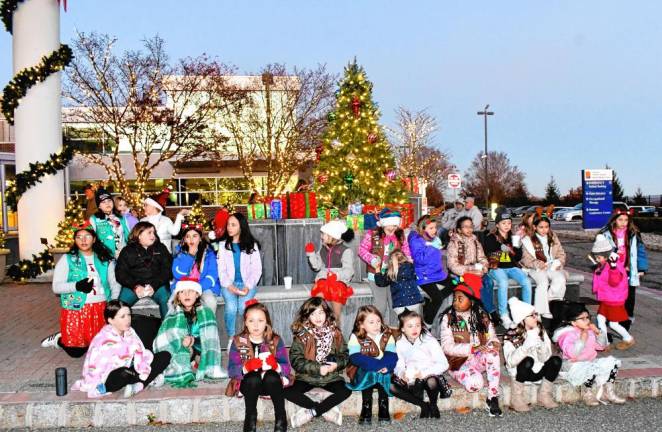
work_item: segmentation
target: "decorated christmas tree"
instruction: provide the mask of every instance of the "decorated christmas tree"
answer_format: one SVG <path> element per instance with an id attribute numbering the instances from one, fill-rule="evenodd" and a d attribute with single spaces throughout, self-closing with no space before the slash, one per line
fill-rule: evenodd
<path id="1" fill-rule="evenodd" d="M 187 223 L 194 225 L 199 224 L 208 229 L 208 222 L 202 208 L 201 201 L 198 200 L 192 205 L 191 210 L 187 218 Z"/>
<path id="2" fill-rule="evenodd" d="M 84 222 L 84 212 L 79 202 L 75 200 L 69 200 L 65 208 L 65 218 L 58 223 L 58 232 L 55 238 L 55 246 L 58 248 L 68 248 L 72 246 L 74 241 L 72 226 L 80 224 Z"/>
<path id="3" fill-rule="evenodd" d="M 379 111 L 372 99 L 372 84 L 367 78 L 364 70 L 355 61 L 345 68 L 345 75 L 336 94 L 336 107 L 328 116 L 329 123 L 318 152 L 320 161 L 315 169 L 315 190 L 321 205 L 344 207 L 358 200 L 366 204 L 380 204 L 406 201 L 407 195 L 402 182 L 396 178 L 396 164 L 383 130 L 379 123 Z"/>

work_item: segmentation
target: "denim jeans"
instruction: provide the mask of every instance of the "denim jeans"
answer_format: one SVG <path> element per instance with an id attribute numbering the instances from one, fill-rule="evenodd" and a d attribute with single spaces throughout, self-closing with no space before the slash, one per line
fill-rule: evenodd
<path id="1" fill-rule="evenodd" d="M 496 308 L 494 304 L 494 294 L 493 290 L 494 286 L 494 282 L 490 276 L 486 274 L 482 278 L 481 294 L 480 293 L 483 306 L 486 312 L 490 313 L 495 312 Z"/>
<path id="2" fill-rule="evenodd" d="M 155 290 L 154 294 L 151 296 L 152 300 L 158 304 L 159 309 L 162 321 L 164 319 L 168 311 L 168 301 L 170 297 L 170 290 L 165 285 Z M 126 287 L 122 287 L 118 299 L 126 304 L 130 307 L 137 303 L 139 299 L 138 297 L 132 289 Z"/>
<path id="3" fill-rule="evenodd" d="M 489 274 L 497 285 L 498 289 L 497 297 L 498 301 L 498 311 L 501 316 L 508 316 L 508 279 L 514 279 L 521 287 L 522 296 L 521 300 L 528 304 L 532 304 L 532 289 L 530 281 L 527 275 L 519 268 L 514 267 L 512 268 L 502 268 L 490 270 Z"/>
<path id="4" fill-rule="evenodd" d="M 233 337 L 236 333 L 236 316 L 239 315 L 243 317 L 245 306 L 245 302 L 253 298 L 256 294 L 257 289 L 254 287 L 248 291 L 247 295 L 239 296 L 230 292 L 227 288 L 223 287 L 221 289 L 221 293 L 224 299 L 224 320 L 227 334 L 229 338 Z"/>

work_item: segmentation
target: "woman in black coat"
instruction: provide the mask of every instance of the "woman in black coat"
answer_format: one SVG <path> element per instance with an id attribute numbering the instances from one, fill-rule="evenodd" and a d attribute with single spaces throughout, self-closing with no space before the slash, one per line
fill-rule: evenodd
<path id="1" fill-rule="evenodd" d="M 119 299 L 130 306 L 134 305 L 140 298 L 151 297 L 159 306 L 161 318 L 164 318 L 168 310 L 167 303 L 170 297 L 169 282 L 171 278 L 172 257 L 168 250 L 160 241 L 156 233 L 154 225 L 148 222 L 138 222 L 132 230 L 127 245 L 121 252 L 117 260 L 115 272 L 116 279 L 122 286 Z"/>

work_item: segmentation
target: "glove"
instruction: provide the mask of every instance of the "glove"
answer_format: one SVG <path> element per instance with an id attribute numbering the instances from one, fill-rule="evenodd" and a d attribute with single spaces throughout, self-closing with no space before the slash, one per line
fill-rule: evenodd
<path id="1" fill-rule="evenodd" d="M 511 250 L 509 246 L 504 244 L 502 244 L 500 248 L 502 250 L 500 251 L 506 252 L 510 252 Z"/>
<path id="2" fill-rule="evenodd" d="M 619 257 L 618 253 L 614 252 L 612 252 L 609 256 L 609 261 L 613 262 L 617 262 L 619 258 Z"/>
<path id="3" fill-rule="evenodd" d="M 439 250 L 443 249 L 442 248 L 442 243 L 440 238 L 439 237 L 435 237 L 435 239 L 426 243 L 426 245 L 431 246 Z"/>
<path id="4" fill-rule="evenodd" d="M 269 367 L 272 370 L 276 371 L 278 367 L 278 363 L 276 359 L 273 355 L 269 355 L 266 359 L 265 361 L 265 365 Z"/>
<path id="5" fill-rule="evenodd" d="M 262 361 L 258 358 L 254 358 L 247 361 L 244 366 L 247 372 L 251 372 L 253 371 L 260 370 L 262 367 Z"/>
<path id="6" fill-rule="evenodd" d="M 77 282 L 76 283 L 76 290 L 80 292 L 86 293 L 90 293 L 92 291 L 94 284 L 93 280 L 89 279 L 83 279 Z"/>
<path id="7" fill-rule="evenodd" d="M 315 247 L 313 243 L 310 242 L 305 245 L 305 252 L 308 253 L 314 253 L 315 251 Z"/>

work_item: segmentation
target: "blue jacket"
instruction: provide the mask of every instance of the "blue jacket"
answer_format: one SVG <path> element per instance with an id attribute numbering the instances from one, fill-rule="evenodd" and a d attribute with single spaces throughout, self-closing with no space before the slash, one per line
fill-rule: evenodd
<path id="1" fill-rule="evenodd" d="M 390 289 L 393 307 L 403 307 L 415 305 L 423 302 L 423 298 L 418 286 L 414 266 L 409 262 L 405 262 L 399 265 L 398 272 L 396 280 L 392 280 L 385 274 L 375 274 L 375 285 L 382 286 L 390 285 Z"/>
<path id="2" fill-rule="evenodd" d="M 436 248 L 430 245 L 426 244 L 427 242 L 418 232 L 412 231 L 408 238 L 408 242 L 416 273 L 419 285 L 442 282 L 447 278 L 447 273 L 444 271 L 442 263 L 442 250 Z"/>
<path id="3" fill-rule="evenodd" d="M 209 246 L 206 250 L 202 260 L 202 267 L 200 270 L 200 284 L 203 291 L 210 290 L 217 296 L 221 296 L 216 254 Z M 171 285 L 171 290 L 173 289 L 177 281 L 183 277 L 188 276 L 194 264 L 195 257 L 187 253 L 181 251 L 179 244 L 175 249 L 175 252 L 172 267 L 172 272 L 174 279 Z"/>

